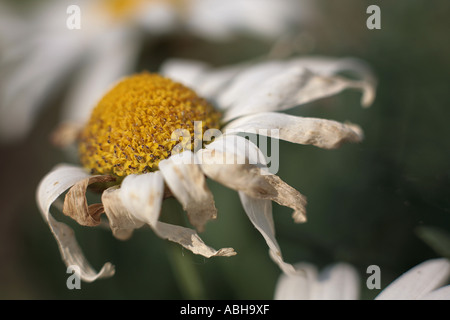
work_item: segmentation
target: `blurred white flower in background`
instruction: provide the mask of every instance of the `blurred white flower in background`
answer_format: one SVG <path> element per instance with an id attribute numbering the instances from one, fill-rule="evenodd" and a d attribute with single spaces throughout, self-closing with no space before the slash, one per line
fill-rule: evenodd
<path id="1" fill-rule="evenodd" d="M 357 270 L 351 265 L 344 263 L 339 263 L 326 267 L 322 272 L 318 273 L 317 268 L 309 263 L 300 263 L 295 266 L 304 270 L 306 275 L 294 275 L 282 274 L 277 283 L 274 296 L 275 300 L 354 300 L 359 299 L 360 283 L 360 279 Z M 450 261 L 443 258 L 439 258 L 426 261 L 414 267 L 402 275 L 384 289 L 376 296 L 375 300 L 450 300 L 450 285 L 447 285 L 450 275 Z"/>
<path id="2" fill-rule="evenodd" d="M 316 267 L 309 263 L 304 262 L 295 264 L 296 268 L 304 271 L 304 274 L 292 275 L 282 274 L 279 278 L 275 288 L 274 300 L 355 300 L 359 298 L 360 290 L 360 279 L 357 270 L 352 266 L 346 263 L 336 263 L 325 268 L 319 273 Z"/>
<path id="3" fill-rule="evenodd" d="M 274 40 L 288 31 L 291 26 L 296 25 L 309 14 L 309 1 L 287 0 L 131 0 L 58 0 L 33 3 L 27 13 L 19 14 L 3 3 L 0 7 L 0 142 L 10 142 L 19 140 L 29 132 L 39 112 L 44 106 L 49 96 L 62 86 L 63 81 L 71 77 L 66 100 L 63 107 L 67 106 L 68 110 L 77 110 L 73 113 L 63 112 L 62 120 L 88 116 L 91 107 L 108 87 L 120 77 L 133 71 L 143 40 L 167 33 L 179 31 L 188 32 L 211 41 L 224 41 L 237 34 L 245 33 Z M 81 11 L 81 29 L 69 30 L 66 25 L 68 15 L 66 11 L 69 5 L 78 5 Z"/>

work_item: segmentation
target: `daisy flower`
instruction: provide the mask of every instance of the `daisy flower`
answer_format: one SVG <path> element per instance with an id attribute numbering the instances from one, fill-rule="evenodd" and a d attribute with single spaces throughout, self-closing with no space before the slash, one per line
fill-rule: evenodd
<path id="1" fill-rule="evenodd" d="M 62 121 L 78 117 L 84 121 L 89 117 L 91 107 L 111 84 L 119 78 L 133 72 L 143 41 L 149 41 L 160 35 L 181 30 L 214 41 L 225 40 L 238 33 L 249 33 L 266 38 L 273 39 L 303 17 L 303 1 L 287 0 L 235 0 L 231 1 L 211 0 L 87 0 L 67 1 L 57 0 L 43 2 L 31 7 L 31 11 L 20 15 L 3 3 L 0 12 L 0 83 L 0 139 L 5 142 L 16 141 L 24 136 L 30 130 L 37 115 L 51 93 L 56 91 L 70 75 L 71 80 L 65 103 L 68 110 L 77 110 L 76 114 L 62 111 Z M 71 10 L 75 6 L 79 7 L 80 19 L 80 28 L 70 29 L 66 23 L 76 11 Z"/>
<path id="2" fill-rule="evenodd" d="M 306 275 L 281 275 L 276 286 L 274 299 L 279 300 L 354 300 L 359 299 L 360 280 L 356 269 L 351 265 L 344 263 L 339 263 L 329 266 L 319 273 L 316 267 L 308 263 L 301 263 L 296 266 L 303 269 Z M 438 258 L 426 261 L 414 267 L 402 275 L 384 289 L 380 293 L 374 300 L 446 300 L 450 299 L 450 285 L 446 285 L 450 276 L 450 261 L 443 258 Z"/>
<path id="3" fill-rule="evenodd" d="M 71 228 L 55 219 L 50 212 L 51 204 L 66 191 L 62 212 L 84 226 L 99 226 L 104 212 L 114 237 L 124 240 L 130 237 L 134 229 L 147 225 L 160 237 L 177 243 L 197 254 L 207 257 L 236 255 L 232 248 L 214 249 L 204 243 L 197 232 L 203 231 L 206 223 L 217 216 L 214 198 L 206 183 L 206 178 L 212 179 L 238 192 L 247 216 L 266 241 L 271 258 L 287 274 L 297 273 L 296 269 L 284 260 L 277 242 L 272 214 L 272 202 L 292 208 L 294 222 L 306 222 L 305 197 L 268 170 L 268 163 L 262 151 L 252 141 L 236 134 L 240 132 L 254 132 L 299 144 L 310 144 L 327 149 L 336 148 L 344 142 L 359 142 L 362 138 L 362 131 L 357 125 L 322 119 L 297 117 L 278 112 L 309 102 L 338 93 L 346 89 L 362 90 L 362 104 L 366 106 L 372 103 L 375 89 L 372 75 L 363 63 L 354 59 L 304 58 L 281 61 L 265 61 L 215 69 L 197 62 L 174 60 L 164 65 L 161 71 L 163 75 L 144 72 L 124 78 L 103 96 L 77 136 L 79 156 L 82 166 L 60 164 L 44 177 L 37 189 L 37 202 L 43 216 L 57 240 L 65 265 L 79 265 L 84 282 L 114 274 L 114 269 L 109 262 L 98 272 L 93 269 L 83 255 Z M 159 221 L 162 201 L 168 197 L 174 197 L 181 203 L 193 228 L 169 224 Z M 90 185 L 101 191 L 101 203 L 87 204 L 86 191 Z M 360 79 L 354 80 L 337 75 L 341 71 L 353 72 Z"/>

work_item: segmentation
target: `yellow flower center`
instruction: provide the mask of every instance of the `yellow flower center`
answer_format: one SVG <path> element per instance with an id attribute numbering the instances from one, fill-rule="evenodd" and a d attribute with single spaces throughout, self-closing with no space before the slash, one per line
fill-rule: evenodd
<path id="1" fill-rule="evenodd" d="M 170 5 L 173 9 L 183 9 L 188 1 L 189 0 L 103 0 L 101 3 L 103 4 L 102 8 L 104 8 L 113 18 L 124 19 L 140 11 L 145 5 L 166 3 Z"/>
<path id="2" fill-rule="evenodd" d="M 139 7 L 145 3 L 145 0 L 103 0 L 105 7 L 110 14 L 114 17 L 118 18 L 125 17 L 135 12 Z"/>
<path id="3" fill-rule="evenodd" d="M 120 82 L 103 97 L 93 111 L 90 119 L 82 131 L 80 137 L 79 149 L 80 159 L 83 165 L 93 173 L 104 174 L 114 174 L 120 177 L 135 173 L 142 173 L 157 170 L 159 161 L 170 156 L 174 146 L 180 143 L 179 138 L 179 128 L 190 134 L 190 142 L 194 141 L 194 123 L 201 124 L 201 128 L 196 128 L 196 133 L 219 127 L 220 114 L 205 100 L 197 95 L 193 90 L 162 76 L 145 72 L 124 79 Z M 191 143 L 189 149 L 195 145 Z"/>

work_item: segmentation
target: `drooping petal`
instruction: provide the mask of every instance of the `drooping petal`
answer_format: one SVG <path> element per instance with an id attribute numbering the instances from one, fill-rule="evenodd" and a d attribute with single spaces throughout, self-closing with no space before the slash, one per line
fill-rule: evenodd
<path id="1" fill-rule="evenodd" d="M 145 223 L 137 219 L 129 213 L 129 211 L 123 206 L 122 202 L 118 200 L 120 196 L 120 190 L 118 186 L 114 186 L 107 189 L 102 193 L 102 203 L 104 207 L 104 211 L 108 218 L 110 228 L 113 234 L 117 239 L 122 240 L 128 240 L 131 236 L 134 230 L 142 227 Z"/>
<path id="2" fill-rule="evenodd" d="M 169 158 L 159 163 L 159 168 L 166 182 L 175 198 L 182 204 L 183 208 L 187 213 L 190 223 L 200 232 L 204 231 L 204 226 L 207 221 L 216 218 L 217 214 L 213 196 L 206 183 L 205 177 L 199 166 L 195 160 L 195 155 L 189 150 L 179 154 L 173 155 Z"/>
<path id="3" fill-rule="evenodd" d="M 129 175 L 122 181 L 119 196 L 123 205 L 133 217 L 148 224 L 152 227 L 155 227 L 160 215 L 164 190 L 164 181 L 161 172 L 157 171 L 139 175 L 135 174 Z"/>
<path id="4" fill-rule="evenodd" d="M 80 268 L 80 276 L 83 281 L 91 282 L 97 279 L 109 277 L 115 274 L 114 266 L 110 263 L 105 263 L 101 270 L 98 272 L 94 270 L 84 256 L 75 238 L 73 229 L 63 223 L 56 221 L 50 213 L 50 208 L 53 202 L 63 193 L 75 184 L 90 177 L 82 168 L 68 165 L 61 165 L 56 167 L 42 179 L 38 187 L 36 196 L 39 209 L 45 221 L 46 221 L 55 237 L 64 262 L 68 266 L 75 265 Z"/>
<path id="5" fill-rule="evenodd" d="M 114 231 L 116 237 L 123 238 L 129 237 L 134 227 L 140 227 L 143 223 L 148 224 L 157 235 L 162 238 L 179 244 L 196 254 L 202 255 L 208 258 L 215 256 L 231 256 L 236 254 L 232 248 L 225 248 L 216 250 L 206 245 L 194 230 L 187 228 L 158 221 L 160 213 L 164 190 L 163 178 L 160 171 L 144 174 L 127 176 L 123 181 L 120 189 L 108 189 L 106 194 L 102 199 L 106 214 L 110 220 L 111 226 Z"/>
<path id="6" fill-rule="evenodd" d="M 363 96 L 361 101 L 363 106 L 366 107 L 370 106 L 373 102 L 375 98 L 375 91 L 377 84 L 376 78 L 371 69 L 366 62 L 357 58 L 350 57 L 336 58 L 313 56 L 307 57 L 295 58 L 291 60 L 292 65 L 302 66 L 320 75 L 327 76 L 335 75 L 341 72 L 345 72 L 353 74 L 356 78 L 361 80 L 364 84 Z"/>
<path id="7" fill-rule="evenodd" d="M 237 255 L 233 248 L 223 248 L 216 250 L 206 245 L 203 241 L 193 229 L 187 228 L 162 222 L 158 222 L 157 226 L 155 231 L 160 238 L 166 239 L 181 245 L 185 248 L 191 251 L 195 254 L 201 255 L 207 258 L 214 257 L 222 256 L 227 257 Z"/>
<path id="8" fill-rule="evenodd" d="M 76 221 L 81 225 L 86 226 L 96 226 L 100 224 L 100 215 L 104 212 L 102 204 L 95 204 L 87 205 L 86 192 L 88 186 L 94 183 L 100 183 L 114 181 L 115 177 L 107 175 L 102 176 L 90 176 L 75 183 L 68 192 L 65 197 L 63 209 L 63 213 Z"/>
<path id="9" fill-rule="evenodd" d="M 206 149 L 200 150 L 197 154 L 200 160 L 202 170 L 208 177 L 233 189 L 238 191 L 242 204 L 247 215 L 257 230 L 261 233 L 269 247 L 269 252 L 271 257 L 285 273 L 294 274 L 298 272 L 294 267 L 283 260 L 279 246 L 275 238 L 275 230 L 273 221 L 271 200 L 290 207 L 294 209 L 293 219 L 297 222 L 302 222 L 306 220 L 304 207 L 306 202 L 305 198 L 297 191 L 283 182 L 276 176 L 263 171 L 265 159 L 254 144 L 242 137 L 226 135 L 209 144 Z"/>
<path id="10" fill-rule="evenodd" d="M 291 264 L 284 262 L 279 245 L 275 237 L 275 232 L 272 214 L 272 206 L 271 201 L 263 199 L 257 199 L 249 196 L 242 192 L 239 192 L 239 196 L 244 209 L 248 217 L 254 226 L 261 234 L 264 238 L 269 248 L 269 252 L 272 259 L 280 268 L 284 273 L 291 274 L 297 274 L 298 272 Z"/>
<path id="11" fill-rule="evenodd" d="M 450 264 L 449 260 L 442 258 L 428 260 L 416 266 L 398 278 L 380 293 L 376 298 L 378 300 L 412 300 L 421 299 L 434 290 L 445 284 L 450 275 Z"/>
<path id="12" fill-rule="evenodd" d="M 261 135 L 271 136 L 273 132 L 277 132 L 277 138 L 291 142 L 301 144 L 311 144 L 318 147 L 328 149 L 333 149 L 338 147 L 345 142 L 360 142 L 363 136 L 362 131 L 359 126 L 352 124 L 345 124 L 334 121 L 324 119 L 299 117 L 280 113 L 268 112 L 245 116 L 232 121 L 223 128 L 226 130 L 232 130 L 238 132 L 255 132 Z"/>
<path id="13" fill-rule="evenodd" d="M 199 151 L 199 157 L 201 157 L 201 167 L 204 173 L 212 179 L 234 190 L 240 191 L 249 196 L 254 198 L 271 200 L 288 207 L 294 209 L 293 218 L 297 223 L 306 221 L 306 212 L 305 208 L 306 202 L 306 198 L 299 192 L 284 182 L 277 176 L 272 174 L 268 174 L 256 165 L 247 163 L 243 164 L 236 162 L 237 155 L 230 152 L 226 153 L 212 149 L 204 149 Z"/>

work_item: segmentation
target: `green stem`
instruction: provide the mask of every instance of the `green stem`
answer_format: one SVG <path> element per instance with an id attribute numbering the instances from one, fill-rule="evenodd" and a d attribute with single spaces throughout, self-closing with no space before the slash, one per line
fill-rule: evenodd
<path id="1" fill-rule="evenodd" d="M 206 296 L 202 280 L 201 279 L 196 268 L 190 252 L 183 254 L 182 248 L 178 245 L 170 243 L 168 250 L 169 259 L 173 270 L 174 275 L 181 291 L 183 295 L 186 299 L 194 300 L 198 300 L 205 299 Z"/>

